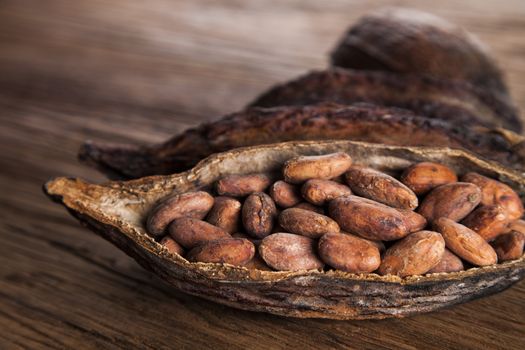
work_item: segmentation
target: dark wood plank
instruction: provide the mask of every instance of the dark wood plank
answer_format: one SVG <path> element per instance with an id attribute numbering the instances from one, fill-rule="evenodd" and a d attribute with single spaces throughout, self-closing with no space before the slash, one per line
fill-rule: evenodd
<path id="1" fill-rule="evenodd" d="M 113 2 L 105 0 L 79 2 L 65 1 L 3 0 L 0 4 L 0 211 L 0 348 L 18 349 L 37 348 L 241 348 L 465 348 L 522 349 L 525 326 L 525 282 L 521 282 L 503 293 L 435 313 L 399 320 L 348 322 L 292 319 L 235 310 L 177 292 L 139 267 L 136 263 L 108 243 L 82 228 L 60 208 L 48 202 L 39 189 L 44 181 L 56 175 L 79 176 L 94 181 L 104 181 L 103 176 L 76 163 L 76 150 L 84 139 L 146 143 L 163 140 L 175 132 L 239 109 L 266 87 L 309 70 L 326 66 L 327 53 L 348 24 L 370 8 L 369 2 L 361 1 L 175 1 L 166 0 Z M 446 0 L 437 2 L 402 2 L 441 15 L 461 24 L 487 42 L 507 72 L 510 88 L 522 110 L 525 106 L 525 15 L 525 7 L 521 0 L 462 2 Z M 394 1 L 377 1 L 373 7 L 399 3 Z"/>

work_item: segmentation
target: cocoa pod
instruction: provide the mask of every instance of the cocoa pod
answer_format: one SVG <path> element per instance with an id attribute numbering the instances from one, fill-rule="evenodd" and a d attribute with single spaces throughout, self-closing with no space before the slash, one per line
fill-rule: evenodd
<path id="1" fill-rule="evenodd" d="M 245 239 L 235 238 L 227 238 L 229 239 L 224 239 L 209 241 L 203 243 L 190 250 L 187 255 L 187 260 L 194 262 L 217 263 L 225 263 L 233 265 L 242 266 L 246 264 L 254 257 L 255 251 L 254 245 L 249 241 Z"/>
<path id="2" fill-rule="evenodd" d="M 508 228 L 510 221 L 504 208 L 498 205 L 482 205 L 469 214 L 461 223 L 477 233 L 487 241 L 491 241 L 499 235 L 505 232 Z"/>
<path id="3" fill-rule="evenodd" d="M 212 225 L 204 221 L 188 217 L 185 217 L 174 220 L 168 227 L 168 231 L 171 237 L 178 243 L 185 248 L 190 249 L 207 241 L 231 237 L 232 236 L 222 229 Z"/>
<path id="4" fill-rule="evenodd" d="M 348 170 L 352 163 L 351 157 L 347 154 L 343 152 L 338 152 L 336 153 L 314 156 L 299 156 L 286 161 L 283 167 L 283 175 L 286 182 L 293 183 L 301 183 L 310 179 L 330 179 L 339 176 Z"/>
<path id="5" fill-rule="evenodd" d="M 424 199 L 418 209 L 417 212 L 426 218 L 430 222 L 445 216 L 455 221 L 460 221 L 470 213 L 481 201 L 481 191 L 479 187 L 470 183 L 458 182 L 440 186 L 432 190 Z"/>
<path id="6" fill-rule="evenodd" d="M 370 70 L 382 70 L 408 74 L 423 74 L 446 79 L 463 80 L 491 91 L 496 94 L 507 94 L 508 90 L 500 70 L 486 49 L 476 37 L 457 26 L 437 16 L 413 9 L 389 8 L 369 13 L 359 19 L 345 34 L 331 55 L 332 64 L 339 67 Z"/>
<path id="7" fill-rule="evenodd" d="M 439 263 L 426 273 L 441 273 L 456 272 L 464 270 L 464 265 L 460 258 L 447 249 L 445 249 L 443 256 Z"/>
<path id="8" fill-rule="evenodd" d="M 347 183 L 353 192 L 364 197 L 396 208 L 407 209 L 415 209 L 418 205 L 418 199 L 413 191 L 396 179 L 391 176 L 371 168 L 359 166 L 352 166 L 345 174 L 345 178 Z"/>
<path id="9" fill-rule="evenodd" d="M 291 271 L 304 270 L 321 269 L 325 266 L 322 261 L 316 256 L 315 241 L 312 239 L 304 236 L 287 233 L 275 233 L 264 238 L 259 247 L 259 252 L 264 261 L 271 267 L 276 270 L 283 271 Z"/>
<path id="10" fill-rule="evenodd" d="M 328 233 L 321 237 L 318 244 L 318 250 L 321 260 L 328 265 L 338 270 L 355 273 L 368 273 L 377 269 L 381 262 L 379 249 L 375 245 L 364 239 L 351 235 L 340 233 Z"/>
<path id="11" fill-rule="evenodd" d="M 493 248 L 478 234 L 465 226 L 445 217 L 441 217 L 434 222 L 434 228 L 441 233 L 445 241 L 446 247 L 463 259 L 476 266 L 485 266 L 497 263 L 497 255 Z"/>
<path id="12" fill-rule="evenodd" d="M 279 223 L 284 230 L 288 232 L 312 238 L 318 238 L 327 233 L 335 233 L 340 232 L 340 226 L 333 220 L 330 217 L 308 210 L 296 208 L 289 208 L 282 211 L 279 216 Z"/>
<path id="13" fill-rule="evenodd" d="M 277 213 L 277 209 L 271 197 L 266 194 L 261 192 L 257 192 L 248 196 L 243 205 L 242 210 L 242 219 L 243 225 L 247 233 L 257 238 L 263 238 L 271 233 Z"/>
<path id="14" fill-rule="evenodd" d="M 281 207 L 286 208 L 292 207 L 302 201 L 301 193 L 298 187 L 294 185 L 288 183 L 284 181 L 279 180 L 274 183 L 270 188 L 269 192 L 271 196 L 275 203 Z"/>
<path id="15" fill-rule="evenodd" d="M 177 243 L 174 239 L 169 236 L 165 236 L 159 243 L 165 247 L 170 253 L 174 254 L 178 254 L 182 256 L 184 254 L 184 250 L 182 246 Z"/>
<path id="16" fill-rule="evenodd" d="M 222 229 L 230 234 L 238 231 L 240 227 L 241 215 L 241 203 L 236 199 L 224 196 L 215 197 L 215 201 L 213 206 L 206 218 L 207 222 Z"/>
<path id="17" fill-rule="evenodd" d="M 411 226 L 407 221 L 407 215 L 395 209 L 380 203 L 364 198 L 351 195 L 336 198 L 329 203 L 329 215 L 338 223 L 342 230 L 372 240 L 382 240 L 387 241 L 399 239 L 407 235 L 411 232 Z"/>
<path id="18" fill-rule="evenodd" d="M 295 208 L 307 210 L 308 210 L 324 215 L 325 213 L 325 211 L 323 207 L 317 206 L 312 204 L 308 202 L 302 202 L 298 204 L 292 207 Z"/>
<path id="19" fill-rule="evenodd" d="M 420 231 L 411 234 L 398 242 L 386 250 L 378 270 L 378 274 L 385 275 L 389 274 L 403 277 L 413 275 L 420 275 L 424 274 L 439 263 L 442 258 L 445 251 L 445 242 L 439 233 L 431 231 Z"/>
<path id="20" fill-rule="evenodd" d="M 247 175 L 229 175 L 222 178 L 216 183 L 216 190 L 219 195 L 222 195 L 234 197 L 244 197 L 256 192 L 264 192 L 270 185 L 272 180 L 270 176 L 266 174 L 249 174 Z"/>
<path id="21" fill-rule="evenodd" d="M 510 220 L 516 220 L 521 218 L 524 212 L 524 208 L 520 198 L 514 190 L 505 184 L 495 180 L 473 172 L 470 172 L 462 177 L 462 181 L 472 183 L 478 186 L 481 190 L 482 195 L 481 200 L 481 204 L 486 205 L 500 205 L 506 210 Z"/>
<path id="22" fill-rule="evenodd" d="M 494 241 L 490 243 L 496 252 L 499 262 L 502 262 L 521 258 L 523 254 L 524 250 L 525 240 L 525 235 L 519 232 L 515 231 L 498 236 Z"/>
<path id="23" fill-rule="evenodd" d="M 413 165 L 406 169 L 402 174 L 400 178 L 401 182 L 413 191 L 416 195 L 422 195 L 439 186 L 451 183 L 457 182 L 458 180 L 457 176 L 453 170 L 448 167 L 441 164 L 429 162 L 421 162 Z"/>
<path id="24" fill-rule="evenodd" d="M 185 217 L 190 217 L 200 219 L 204 218 L 213 205 L 214 199 L 209 193 L 202 191 L 173 195 L 168 197 L 160 201 L 151 211 L 147 219 L 146 226 L 149 234 L 156 238 L 162 236 L 169 223 L 178 218 Z"/>
<path id="25" fill-rule="evenodd" d="M 331 200 L 344 195 L 351 195 L 352 193 L 349 187 L 343 184 L 333 181 L 316 179 L 312 179 L 305 182 L 301 188 L 301 192 L 304 199 L 311 203 L 315 205 L 321 206 L 326 204 Z"/>

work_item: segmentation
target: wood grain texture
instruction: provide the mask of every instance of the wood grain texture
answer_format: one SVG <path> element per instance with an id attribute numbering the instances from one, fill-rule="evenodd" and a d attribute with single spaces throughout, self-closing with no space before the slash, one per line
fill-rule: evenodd
<path id="1" fill-rule="evenodd" d="M 179 293 L 148 273 L 114 247 L 84 229 L 58 207 L 50 204 L 41 192 L 41 184 L 50 177 L 60 175 L 79 176 L 92 181 L 103 181 L 103 176 L 76 163 L 76 152 L 81 142 L 89 138 L 104 141 L 143 143 L 162 141 L 175 132 L 239 109 L 270 85 L 327 65 L 327 54 L 349 24 L 372 7 L 368 1 L 176 1 L 170 0 L 113 2 L 108 0 L 76 1 L 3 0 L 0 7 L 0 187 L 0 348 L 14 349 L 39 348 L 262 348 L 466 348 L 522 349 L 525 329 L 525 283 L 521 282 L 503 293 L 446 310 L 401 320 L 348 322 L 291 319 L 235 310 Z M 374 1 L 374 8 L 390 4 L 411 6 L 430 11 L 462 25 L 488 43 L 507 75 L 510 89 L 520 108 L 525 110 L 525 4 L 521 1 L 410 1 Z"/>

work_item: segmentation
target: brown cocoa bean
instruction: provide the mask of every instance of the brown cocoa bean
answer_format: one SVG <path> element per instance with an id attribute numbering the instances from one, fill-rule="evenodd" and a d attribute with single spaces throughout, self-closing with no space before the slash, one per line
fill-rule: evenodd
<path id="1" fill-rule="evenodd" d="M 507 233 L 512 231 L 516 231 L 521 233 L 525 235 L 525 221 L 523 220 L 516 220 L 512 222 L 511 222 L 507 231 Z"/>
<path id="2" fill-rule="evenodd" d="M 302 198 L 298 187 L 280 180 L 276 182 L 271 186 L 269 191 L 270 195 L 276 204 L 283 208 L 287 208 L 292 207 L 302 201 Z"/>
<path id="3" fill-rule="evenodd" d="M 243 225 L 247 233 L 257 238 L 263 238 L 271 233 L 277 213 L 277 209 L 271 197 L 264 193 L 260 192 L 256 192 L 247 197 L 242 208 L 242 219 Z"/>
<path id="4" fill-rule="evenodd" d="M 160 201 L 149 214 L 146 225 L 149 234 L 156 238 L 163 235 L 164 232 L 169 223 L 175 219 L 182 217 L 191 217 L 199 219 L 203 219 L 212 207 L 215 199 L 208 193 L 203 191 L 198 191 L 196 192 L 190 192 L 182 194 L 173 195 Z"/>
<path id="5" fill-rule="evenodd" d="M 482 195 L 481 200 L 481 204 L 486 205 L 500 205 L 507 211 L 509 219 L 514 220 L 520 219 L 523 215 L 524 211 L 523 203 L 517 193 L 511 188 L 505 184 L 495 180 L 473 172 L 470 172 L 462 177 L 462 181 L 472 183 L 478 186 L 481 190 Z"/>
<path id="6" fill-rule="evenodd" d="M 231 234 L 231 236 L 234 238 L 240 238 L 250 240 L 257 248 L 262 240 L 261 239 L 257 239 L 244 233 L 240 232 L 236 232 Z"/>
<path id="7" fill-rule="evenodd" d="M 434 228 L 441 233 L 445 241 L 447 248 L 463 259 L 476 266 L 485 266 L 497 263 L 497 256 L 494 250 L 482 237 L 472 230 L 465 226 L 445 217 L 441 217 L 434 222 Z"/>
<path id="8" fill-rule="evenodd" d="M 242 266 L 249 262 L 254 257 L 255 251 L 254 245 L 246 239 L 232 238 L 227 239 L 223 239 L 210 241 L 205 242 L 189 251 L 187 255 L 187 260 L 194 262 L 217 263 L 225 263 L 238 266 Z"/>
<path id="9" fill-rule="evenodd" d="M 275 233 L 264 238 L 259 247 L 259 252 L 264 261 L 271 267 L 276 270 L 285 271 L 293 271 L 302 270 L 321 269 L 324 267 L 324 263 L 316 256 L 316 241 L 310 238 L 304 236 L 287 233 Z"/>
<path id="10" fill-rule="evenodd" d="M 345 178 L 347 183 L 353 192 L 361 196 L 396 208 L 407 209 L 415 209 L 418 205 L 418 199 L 413 191 L 396 179 L 391 176 L 374 169 L 360 166 L 351 166 L 345 174 Z"/>
<path id="11" fill-rule="evenodd" d="M 185 217 L 174 220 L 168 227 L 168 231 L 171 237 L 178 243 L 185 248 L 190 249 L 204 242 L 224 238 L 231 238 L 231 235 L 222 229 L 204 221 L 188 217 Z"/>
<path id="12" fill-rule="evenodd" d="M 182 246 L 177 243 L 174 239 L 169 236 L 165 236 L 160 242 L 160 244 L 164 246 L 170 253 L 174 254 L 178 254 L 182 256 L 184 254 L 184 250 Z"/>
<path id="13" fill-rule="evenodd" d="M 334 181 L 328 180 L 312 179 L 305 182 L 301 189 L 301 192 L 304 199 L 313 204 L 321 206 L 326 204 L 331 200 L 344 195 L 351 195 L 352 193 L 349 187 L 343 184 Z"/>
<path id="14" fill-rule="evenodd" d="M 441 273 L 456 272 L 464 270 L 464 265 L 460 258 L 447 249 L 445 249 L 443 256 L 439 263 L 426 273 Z"/>
<path id="15" fill-rule="evenodd" d="M 242 205 L 239 201 L 233 198 L 224 196 L 215 197 L 215 201 L 213 206 L 206 218 L 207 222 L 224 230 L 229 233 L 233 233 L 239 230 L 240 226 L 241 210 Z"/>
<path id="16" fill-rule="evenodd" d="M 440 218 L 445 217 L 455 221 L 460 221 L 465 217 L 480 203 L 481 197 L 481 192 L 479 187 L 470 183 L 458 182 L 440 186 L 434 189 L 425 197 L 417 211 L 422 215 L 430 222 Z"/>
<path id="17" fill-rule="evenodd" d="M 441 164 L 429 162 L 421 162 L 413 165 L 406 169 L 402 174 L 400 178 L 401 182 L 413 191 L 417 195 L 422 195 L 439 186 L 458 181 L 457 175 L 453 170 L 446 166 Z"/>
<path id="18" fill-rule="evenodd" d="M 269 271 L 273 271 L 272 268 L 267 265 L 258 252 L 257 248 L 256 248 L 254 257 L 249 261 L 245 264 L 243 266 L 248 269 L 252 270 Z"/>
<path id="19" fill-rule="evenodd" d="M 381 262 L 379 249 L 369 241 L 356 236 L 340 233 L 328 233 L 321 237 L 318 244 L 318 251 L 321 258 L 326 264 L 336 269 L 348 272 L 357 273 L 368 273 L 377 269 Z"/>
<path id="20" fill-rule="evenodd" d="M 325 215 L 325 211 L 323 207 L 313 205 L 313 204 L 306 202 L 302 202 L 298 204 L 292 207 L 301 209 L 308 210 L 321 214 Z"/>
<path id="21" fill-rule="evenodd" d="M 235 197 L 244 197 L 256 192 L 264 192 L 270 185 L 273 179 L 267 174 L 248 174 L 246 175 L 229 175 L 222 178 L 216 182 L 216 192 L 220 195 Z"/>
<path id="22" fill-rule="evenodd" d="M 380 266 L 378 270 L 379 274 L 384 275 L 390 274 L 402 277 L 413 275 L 420 275 L 424 274 L 439 263 L 442 258 L 445 251 L 445 242 L 439 233 L 431 231 L 421 231 L 410 234 L 386 250 Z"/>
<path id="23" fill-rule="evenodd" d="M 352 159 L 348 154 L 341 152 L 316 156 L 301 156 L 293 158 L 285 162 L 283 169 L 284 178 L 286 182 L 297 184 L 312 179 L 329 179 L 334 178 L 346 172 L 352 163 Z"/>
<path id="24" fill-rule="evenodd" d="M 516 231 L 512 231 L 512 232 L 501 235 L 494 240 L 494 241 L 490 243 L 496 252 L 497 255 L 500 262 L 518 259 L 523 255 L 525 242 L 525 235 L 521 233 Z"/>
<path id="25" fill-rule="evenodd" d="M 508 228 L 510 221 L 507 216 L 507 211 L 502 207 L 498 205 L 482 205 L 477 208 L 464 219 L 461 223 L 474 231 L 484 238 L 487 241 L 491 241 L 499 235 L 505 232 Z"/>
<path id="26" fill-rule="evenodd" d="M 305 236 L 312 238 L 318 238 L 327 233 L 336 233 L 340 231 L 339 225 L 333 220 L 330 217 L 307 210 L 295 208 L 288 208 L 281 212 L 279 216 L 279 223 L 284 230 L 288 232 Z"/>
<path id="27" fill-rule="evenodd" d="M 387 241 L 399 239 L 409 234 L 412 227 L 405 214 L 400 211 L 380 203 L 361 197 L 351 195 L 337 198 L 333 200 L 329 203 L 329 209 L 330 217 L 334 219 L 344 231 L 372 240 L 383 240 Z"/>
<path id="28" fill-rule="evenodd" d="M 425 228 L 427 224 L 427 220 L 421 215 L 409 209 L 396 209 L 404 215 L 406 224 L 409 229 L 409 232 L 415 232 L 420 231 Z"/>

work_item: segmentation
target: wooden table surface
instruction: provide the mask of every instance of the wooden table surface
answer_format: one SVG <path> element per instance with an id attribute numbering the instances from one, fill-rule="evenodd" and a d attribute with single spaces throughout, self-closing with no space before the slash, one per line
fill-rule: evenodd
<path id="1" fill-rule="evenodd" d="M 133 1 L 3 0 L 0 4 L 0 349 L 125 348 L 398 348 L 525 349 L 525 281 L 499 294 L 431 314 L 402 319 L 354 322 L 292 319 L 232 309 L 177 292 L 143 269 L 116 248 L 78 225 L 62 208 L 49 202 L 41 192 L 41 184 L 53 175 L 77 176 L 93 181 L 104 181 L 102 175 L 77 163 L 76 152 L 83 139 L 139 143 L 156 142 L 186 128 L 239 109 L 263 89 L 312 69 L 326 67 L 327 54 L 345 28 L 367 10 L 390 4 L 412 6 L 438 14 L 466 27 L 489 45 L 507 73 L 510 89 L 520 108 L 525 111 L 525 4 L 524 0 L 468 1 L 375 1 L 373 6 L 367 1 L 274 1 L 188 1 L 180 0 Z"/>

